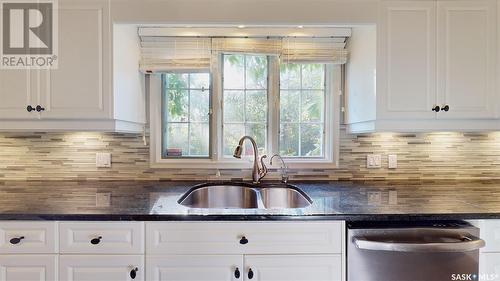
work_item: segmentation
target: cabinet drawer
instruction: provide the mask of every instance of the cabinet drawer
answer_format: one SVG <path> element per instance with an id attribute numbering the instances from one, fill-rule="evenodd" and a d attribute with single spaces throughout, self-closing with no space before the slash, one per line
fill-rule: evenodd
<path id="1" fill-rule="evenodd" d="M 146 224 L 147 248 L 147 254 L 272 254 L 333 253 L 342 253 L 342 222 L 247 222 L 243 223 L 221 222 L 152 222 Z"/>
<path id="2" fill-rule="evenodd" d="M 57 226 L 55 222 L 34 222 L 30 221 L 16 222 L 4 222 L 0 222 L 0 254 L 11 253 L 56 253 L 57 251 L 56 237 L 57 233 L 56 228 Z"/>
<path id="3" fill-rule="evenodd" d="M 5 281 L 44 281 L 57 280 L 56 275 L 57 277 L 57 255 L 14 255 L 0 255 L 0 271 L 1 273 L 0 280 Z"/>
<path id="4" fill-rule="evenodd" d="M 59 227 L 60 231 L 60 252 L 75 254 L 81 253 L 90 254 L 140 254 L 144 252 L 144 222 L 62 222 Z"/>

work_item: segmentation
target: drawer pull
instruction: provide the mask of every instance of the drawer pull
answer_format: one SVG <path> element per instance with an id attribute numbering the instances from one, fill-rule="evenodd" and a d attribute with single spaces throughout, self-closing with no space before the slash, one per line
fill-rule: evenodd
<path id="1" fill-rule="evenodd" d="M 20 237 L 18 237 L 10 239 L 10 243 L 14 245 L 19 244 L 21 241 L 22 240 L 26 238 L 23 236 Z"/>
<path id="2" fill-rule="evenodd" d="M 244 236 L 240 239 L 240 242 L 239 243 L 243 245 L 247 244 L 249 242 L 247 238 Z"/>
<path id="3" fill-rule="evenodd" d="M 136 267 L 130 271 L 130 275 L 131 279 L 135 279 L 137 275 L 137 271 L 140 270 Z"/>
<path id="4" fill-rule="evenodd" d="M 240 273 L 239 268 L 236 268 L 235 272 L 234 273 L 235 278 L 238 279 L 240 278 Z"/>
<path id="5" fill-rule="evenodd" d="M 248 279 L 253 279 L 254 275 L 254 273 L 251 268 L 249 268 L 248 275 Z"/>
<path id="6" fill-rule="evenodd" d="M 90 241 L 91 244 L 96 245 L 100 243 L 102 238 L 102 236 L 98 236 L 100 237 L 95 238 Z"/>

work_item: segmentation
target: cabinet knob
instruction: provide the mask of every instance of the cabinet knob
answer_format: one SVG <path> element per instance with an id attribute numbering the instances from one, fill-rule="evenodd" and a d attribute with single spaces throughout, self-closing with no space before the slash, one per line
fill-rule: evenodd
<path id="1" fill-rule="evenodd" d="M 19 244 L 21 241 L 22 240 L 26 238 L 23 236 L 19 236 L 21 237 L 18 237 L 10 239 L 10 241 L 9 242 L 14 245 Z"/>
<path id="2" fill-rule="evenodd" d="M 436 106 L 432 108 L 432 111 L 438 112 L 442 109 L 438 106 Z"/>
<path id="3" fill-rule="evenodd" d="M 448 112 L 450 108 L 449 105 L 444 105 L 442 108 L 443 111 Z"/>
<path id="4" fill-rule="evenodd" d="M 235 278 L 238 279 L 240 278 L 240 272 L 239 268 L 236 268 L 234 274 Z"/>
<path id="5" fill-rule="evenodd" d="M 28 105 L 26 109 L 27 109 L 28 112 L 31 112 L 37 110 L 35 108 L 30 105 Z"/>
<path id="6" fill-rule="evenodd" d="M 247 238 L 244 236 L 240 239 L 239 243 L 243 245 L 247 244 L 249 242 Z"/>
<path id="7" fill-rule="evenodd" d="M 130 271 L 130 275 L 131 279 L 135 279 L 137 275 L 137 271 L 140 270 L 136 267 Z"/>
<path id="8" fill-rule="evenodd" d="M 45 109 L 45 108 L 39 105 L 36 106 L 36 111 L 39 112 L 46 110 Z"/>
<path id="9" fill-rule="evenodd" d="M 90 241 L 91 244 L 96 245 L 100 243 L 102 238 L 102 236 L 98 236 L 100 237 L 94 238 Z"/>
<path id="10" fill-rule="evenodd" d="M 248 279 L 253 279 L 254 275 L 254 273 L 251 268 L 249 268 L 248 275 Z"/>

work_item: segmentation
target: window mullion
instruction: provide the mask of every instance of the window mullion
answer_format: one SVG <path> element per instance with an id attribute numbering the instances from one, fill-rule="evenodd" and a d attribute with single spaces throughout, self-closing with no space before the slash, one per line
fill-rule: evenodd
<path id="1" fill-rule="evenodd" d="M 187 130 L 188 136 L 188 155 L 191 155 L 191 91 L 190 87 L 191 83 L 190 82 L 191 76 L 192 75 L 188 74 L 188 132 Z"/>
<path id="2" fill-rule="evenodd" d="M 212 61 L 211 65 L 212 79 L 212 91 L 213 111 L 211 131 L 212 155 L 211 157 L 216 161 L 222 160 L 223 154 L 223 94 L 223 55 L 216 53 L 212 55 L 211 59 Z"/>
<path id="3" fill-rule="evenodd" d="M 269 61 L 268 76 L 268 105 L 269 103 L 268 112 L 269 116 L 268 121 L 268 131 L 269 153 L 270 155 L 279 153 L 279 140 L 280 132 L 279 113 L 280 109 L 279 98 L 280 87 L 279 82 L 280 81 L 279 76 L 279 59 L 276 57 L 270 57 Z"/>

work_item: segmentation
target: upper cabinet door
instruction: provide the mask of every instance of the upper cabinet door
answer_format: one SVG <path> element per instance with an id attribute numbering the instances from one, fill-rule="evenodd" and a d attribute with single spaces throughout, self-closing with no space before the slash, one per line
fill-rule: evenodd
<path id="1" fill-rule="evenodd" d="M 79 119 L 97 119 L 110 117 L 110 93 L 109 76 L 110 58 L 109 1 L 93 0 L 78 0 L 74 1 L 59 1 L 59 28 L 58 32 L 59 50 L 58 68 L 50 71 L 45 71 L 46 76 L 43 80 L 46 84 L 41 86 L 45 93 L 41 101 L 42 105 L 46 109 L 42 116 L 44 118 Z"/>
<path id="2" fill-rule="evenodd" d="M 454 118 L 459 119 L 490 118 L 495 116 L 495 100 L 496 52 L 496 0 L 473 0 L 471 1 L 438 1 L 438 94 L 441 105 L 449 105 L 449 111 L 438 114 L 438 118 Z"/>
<path id="3" fill-rule="evenodd" d="M 28 113 L 27 108 L 28 105 L 36 106 L 37 99 L 36 94 L 32 88 L 32 80 L 36 80 L 36 76 L 33 71 L 22 69 L 11 69 L 13 70 L 0 69 L 0 119 L 29 119 L 37 117 L 34 111 Z"/>
<path id="4" fill-rule="evenodd" d="M 378 83 L 377 95 L 378 99 L 377 119 L 386 119 L 400 118 L 407 119 L 435 119 L 435 114 L 432 110 L 436 102 L 436 85 L 435 81 L 436 73 L 436 13 L 436 3 L 432 1 L 386 1 L 381 4 L 381 17 L 379 27 L 379 38 Z"/>

